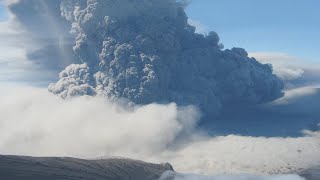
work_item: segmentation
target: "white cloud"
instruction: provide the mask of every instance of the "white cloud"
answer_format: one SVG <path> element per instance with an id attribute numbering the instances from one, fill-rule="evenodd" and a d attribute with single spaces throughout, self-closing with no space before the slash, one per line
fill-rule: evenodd
<path id="1" fill-rule="evenodd" d="M 92 158 L 103 156 L 121 156 L 153 162 L 170 162 L 178 172 L 186 172 L 206 174 L 219 174 L 227 173 L 231 174 L 244 173 L 262 174 L 295 173 L 316 165 L 320 163 L 319 151 L 320 147 L 320 134 L 315 132 L 304 137 L 292 138 L 273 138 L 238 136 L 234 135 L 215 137 L 206 136 L 204 132 L 194 131 L 199 115 L 193 107 L 182 108 L 173 104 L 163 105 L 153 104 L 134 108 L 115 103 L 99 97 L 81 97 L 68 100 L 63 100 L 49 93 L 45 89 L 23 88 L 22 89 L 2 95 L 0 105 L 0 154 L 7 154 L 32 155 L 39 156 L 70 156 Z"/>
<path id="2" fill-rule="evenodd" d="M 262 63 L 268 63 L 272 64 L 274 69 L 274 73 L 278 75 L 282 80 L 288 81 L 296 79 L 302 76 L 304 72 L 300 64 L 302 60 L 298 58 L 285 53 L 271 52 L 252 52 L 254 53 L 249 53 L 249 56 L 254 57 L 259 61 Z"/>
<path id="3" fill-rule="evenodd" d="M 208 28 L 203 24 L 199 21 L 198 20 L 190 19 L 189 17 L 188 22 L 188 23 L 196 28 L 196 33 L 203 34 L 204 34 L 208 32 Z"/>
<path id="4" fill-rule="evenodd" d="M 197 113 L 192 108 L 178 109 L 174 104 L 162 105 L 152 104 L 135 108 L 127 108 L 98 97 L 81 97 L 70 100 L 64 100 L 47 92 L 45 89 L 37 89 L 31 88 L 17 91 L 11 95 L 7 93 L 2 99 L 1 107 L 0 134 L 1 139 L 0 144 L 0 152 L 7 154 L 52 155 L 64 155 L 86 157 L 94 157 L 106 155 L 115 155 L 116 152 L 123 155 L 130 155 L 137 153 L 151 156 L 154 153 L 165 148 L 168 144 L 172 142 L 177 134 L 182 131 L 185 124 L 179 120 L 180 113 L 186 114 L 193 120 Z"/>
<path id="5" fill-rule="evenodd" d="M 248 54 L 250 55 L 249 56 L 257 58 L 257 60 L 258 60 L 263 63 L 281 64 L 285 64 L 289 63 L 292 64 L 290 65 L 295 64 L 301 61 L 302 60 L 298 58 L 290 55 L 286 53 L 276 52 L 252 52 Z"/>
<path id="6" fill-rule="evenodd" d="M 309 101 L 311 100 L 307 98 L 309 98 L 313 99 L 317 101 L 317 96 L 319 96 L 320 92 L 320 86 L 303 86 L 305 87 L 301 87 L 288 90 L 285 92 L 285 96 L 272 102 L 271 104 L 291 104 L 294 102 L 298 102 L 304 106 L 309 106 L 308 102 L 304 102 L 307 101 L 311 102 Z"/>
<path id="7" fill-rule="evenodd" d="M 319 80 L 320 74 L 318 73 L 320 69 L 320 64 L 314 63 L 305 59 L 298 57 L 296 57 L 286 53 L 276 52 L 252 52 L 248 55 L 255 58 L 259 61 L 263 63 L 268 63 L 273 65 L 274 73 L 286 82 L 286 87 L 291 88 L 303 86 L 308 86 L 312 84 L 319 84 Z M 292 82 L 299 79 L 302 81 L 300 82 Z"/>
<path id="8" fill-rule="evenodd" d="M 281 67 L 274 66 L 274 73 L 278 75 L 281 79 L 286 80 L 292 80 L 300 78 L 304 73 L 304 70 L 302 69 L 297 68 Z"/>

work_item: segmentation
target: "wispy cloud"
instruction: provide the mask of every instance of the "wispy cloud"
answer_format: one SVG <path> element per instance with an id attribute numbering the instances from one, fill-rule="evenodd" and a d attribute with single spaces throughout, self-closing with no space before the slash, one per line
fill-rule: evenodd
<path id="1" fill-rule="evenodd" d="M 251 52 L 250 51 L 249 56 L 254 57 L 258 60 L 263 63 L 269 63 L 277 65 L 278 64 L 288 64 L 292 65 L 296 64 L 300 64 L 303 59 L 296 57 L 286 53 L 278 52 Z"/>

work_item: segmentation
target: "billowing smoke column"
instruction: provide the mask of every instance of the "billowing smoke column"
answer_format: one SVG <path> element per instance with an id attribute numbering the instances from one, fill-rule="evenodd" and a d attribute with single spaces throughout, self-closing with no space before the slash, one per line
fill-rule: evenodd
<path id="1" fill-rule="evenodd" d="M 49 85 L 49 91 L 64 98 L 81 95 L 102 95 L 112 99 L 125 98 L 139 104 L 175 102 L 179 105 L 198 105 L 205 114 L 214 114 L 222 107 L 231 104 L 255 104 L 270 101 L 282 96 L 283 82 L 273 74 L 271 65 L 258 63 L 254 58 L 249 58 L 245 49 L 237 48 L 222 50 L 218 35 L 214 32 L 204 35 L 195 33 L 195 28 L 187 23 L 188 18 L 184 10 L 185 1 L 166 0 L 61 0 L 60 10 L 63 17 L 70 22 L 71 30 L 75 37 L 74 51 L 80 59 L 81 63 L 72 64 L 60 73 L 58 82 Z M 48 3 L 51 1 L 40 1 Z"/>

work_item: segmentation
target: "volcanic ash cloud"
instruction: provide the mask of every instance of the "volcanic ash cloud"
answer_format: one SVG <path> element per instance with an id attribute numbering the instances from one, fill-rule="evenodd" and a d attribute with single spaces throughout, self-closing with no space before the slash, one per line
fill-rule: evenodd
<path id="1" fill-rule="evenodd" d="M 119 0 L 115 1 L 109 0 L 62 0 L 60 7 L 61 15 L 70 23 L 71 31 L 75 38 L 73 50 L 79 58 L 82 63 L 71 64 L 60 73 L 58 81 L 49 85 L 49 91 L 64 98 L 82 95 L 102 95 L 112 99 L 126 98 L 137 104 L 141 104 L 174 102 L 180 105 L 198 105 L 205 115 L 215 114 L 223 107 L 236 102 L 240 104 L 255 104 L 270 101 L 282 96 L 283 82 L 274 74 L 270 65 L 260 63 L 253 58 L 249 58 L 245 49 L 237 48 L 223 50 L 223 45 L 219 43 L 219 37 L 215 32 L 211 32 L 207 35 L 197 34 L 194 27 L 188 24 L 188 18 L 184 10 L 185 3 L 181 1 L 177 2 L 173 0 Z"/>

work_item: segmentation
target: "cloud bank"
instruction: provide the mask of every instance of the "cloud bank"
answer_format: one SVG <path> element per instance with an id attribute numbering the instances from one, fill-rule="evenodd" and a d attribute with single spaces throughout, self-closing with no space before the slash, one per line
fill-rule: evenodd
<path id="1" fill-rule="evenodd" d="M 233 135 L 213 137 L 208 136 L 205 131 L 197 130 L 197 123 L 199 119 L 199 114 L 196 108 L 189 106 L 183 107 L 172 104 L 163 105 L 155 104 L 140 106 L 127 106 L 120 102 L 115 103 L 100 96 L 93 97 L 87 96 L 64 100 L 49 93 L 44 89 L 29 88 L 17 90 L 2 96 L 0 106 L 0 154 L 9 154 L 43 156 L 69 156 L 87 158 L 118 156 L 133 158 L 153 162 L 170 162 L 178 172 L 184 172 L 206 174 L 233 174 L 244 173 L 263 174 L 296 173 L 319 164 L 320 135 L 317 131 L 298 138 L 276 138 L 250 137 Z"/>

